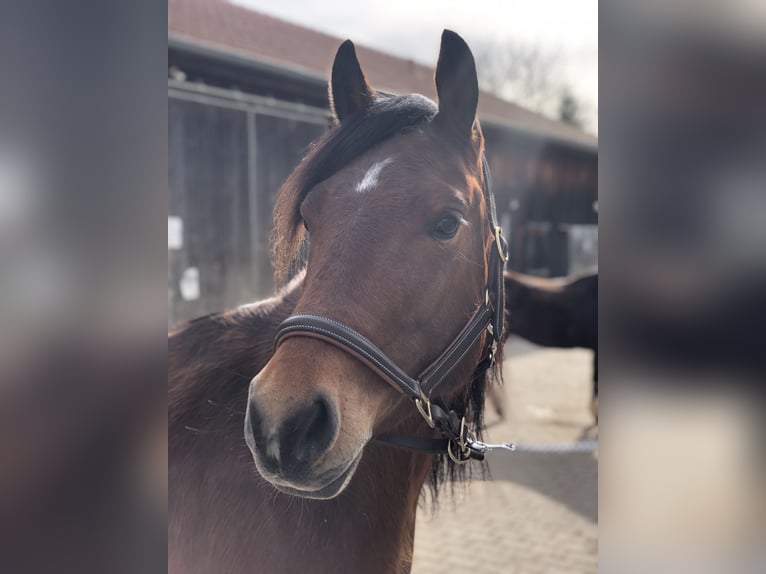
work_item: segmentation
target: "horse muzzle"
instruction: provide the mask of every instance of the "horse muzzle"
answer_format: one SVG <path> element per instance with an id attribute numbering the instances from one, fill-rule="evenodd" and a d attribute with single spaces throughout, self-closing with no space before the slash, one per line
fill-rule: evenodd
<path id="1" fill-rule="evenodd" d="M 336 462 L 330 460 L 330 454 L 340 434 L 338 408 L 331 399 L 322 394 L 317 394 L 307 401 L 299 403 L 292 402 L 289 410 L 278 417 L 273 414 L 269 415 L 268 401 L 252 392 L 246 411 L 244 434 L 259 473 L 277 489 L 288 494 L 310 498 L 330 498 L 340 492 L 346 485 L 358 463 L 359 455 Z"/>

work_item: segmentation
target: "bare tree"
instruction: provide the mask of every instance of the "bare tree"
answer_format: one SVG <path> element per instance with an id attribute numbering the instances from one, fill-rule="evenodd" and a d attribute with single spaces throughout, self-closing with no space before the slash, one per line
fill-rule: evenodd
<path id="1" fill-rule="evenodd" d="M 504 42 L 492 41 L 479 46 L 475 51 L 480 86 L 485 90 L 539 112 L 554 117 L 559 117 L 562 94 L 566 91 L 573 102 L 577 105 L 571 92 L 564 82 L 561 67 L 561 55 L 558 51 L 547 50 L 540 45 L 508 41 Z"/>
<path id="2" fill-rule="evenodd" d="M 572 93 L 570 88 L 566 86 L 561 91 L 559 104 L 558 115 L 559 119 L 564 122 L 580 128 L 584 127 L 580 102 L 575 97 Z"/>

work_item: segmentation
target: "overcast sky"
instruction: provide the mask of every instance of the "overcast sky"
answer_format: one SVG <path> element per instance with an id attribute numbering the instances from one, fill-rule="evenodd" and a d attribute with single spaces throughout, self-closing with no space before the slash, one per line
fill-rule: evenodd
<path id="1" fill-rule="evenodd" d="M 234 3 L 254 9 L 364 45 L 433 66 L 437 59 L 441 29 L 450 28 L 462 35 L 470 45 L 492 40 L 508 40 L 539 45 L 560 55 L 562 75 L 583 105 L 589 131 L 597 131 L 598 79 L 598 0 L 311 0 L 229 0 Z"/>

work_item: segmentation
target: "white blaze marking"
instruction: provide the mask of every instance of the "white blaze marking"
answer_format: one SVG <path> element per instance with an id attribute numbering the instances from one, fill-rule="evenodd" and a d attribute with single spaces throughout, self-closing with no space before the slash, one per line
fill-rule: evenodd
<path id="1" fill-rule="evenodd" d="M 369 191 L 377 185 L 379 176 L 383 168 L 392 162 L 392 158 L 386 158 L 386 159 L 375 163 L 368 169 L 361 181 L 357 185 L 355 190 L 359 193 L 363 193 Z"/>

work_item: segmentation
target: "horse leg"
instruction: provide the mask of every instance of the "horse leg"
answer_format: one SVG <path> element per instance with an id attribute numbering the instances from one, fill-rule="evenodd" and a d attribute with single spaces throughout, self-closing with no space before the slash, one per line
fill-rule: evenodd
<path id="1" fill-rule="evenodd" d="M 598 425 L 598 401 L 599 403 L 598 394 L 598 352 L 596 349 L 594 352 L 593 365 L 593 386 L 591 403 L 590 407 L 591 413 L 594 419 L 594 423 Z"/>

